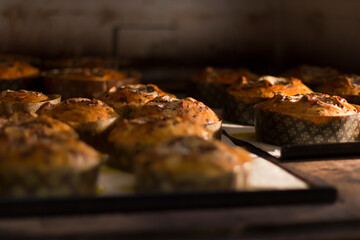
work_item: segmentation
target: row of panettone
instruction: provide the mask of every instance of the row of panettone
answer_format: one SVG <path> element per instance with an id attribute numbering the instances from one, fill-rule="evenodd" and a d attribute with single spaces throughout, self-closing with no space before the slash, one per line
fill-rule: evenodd
<path id="1" fill-rule="evenodd" d="M 136 189 L 140 191 L 158 191 L 238 189 L 245 186 L 245 181 L 251 159 L 246 151 L 236 147 L 230 147 L 215 139 L 221 128 L 221 121 L 213 111 L 202 103 L 192 98 L 178 99 L 164 92 L 154 85 L 135 84 L 113 88 L 98 99 L 76 98 L 55 101 L 42 93 L 23 90 L 17 91 L 7 90 L 0 93 L 0 103 L 5 107 L 0 110 L 0 179 L 0 196 L 50 196 L 88 194 L 94 194 L 99 168 L 104 161 L 102 152 L 110 155 L 105 162 L 113 167 L 134 173 L 136 177 Z"/>
<path id="2" fill-rule="evenodd" d="M 360 97 L 360 77 L 356 75 L 349 75 L 341 74 L 333 68 L 323 68 L 304 65 L 284 73 L 283 77 L 265 76 L 258 76 L 245 69 L 236 70 L 207 68 L 193 77 L 191 82 L 198 95 L 194 94 L 207 103 L 215 102 L 223 108 L 223 116 L 225 120 L 246 125 L 255 125 L 257 140 L 277 145 L 298 144 L 333 143 L 360 141 L 360 127 L 359 109 Z M 199 91 L 200 87 L 210 89 L 208 92 Z M 311 89 L 318 92 L 315 94 Z M 216 100 L 216 96 L 221 98 Z"/>
<path id="3" fill-rule="evenodd" d="M 136 83 L 140 83 L 141 74 L 135 71 L 130 70 L 118 71 L 111 68 L 103 62 L 101 58 L 89 59 L 84 58 L 83 61 L 77 62 L 70 61 L 71 59 L 59 61 L 49 65 L 53 69 L 47 69 L 46 71 L 42 71 L 38 68 L 31 65 L 22 58 L 5 55 L 0 55 L 0 90 L 7 90 L 5 89 L 18 90 L 23 89 L 39 91 L 43 91 L 50 94 L 61 94 L 63 98 L 78 97 L 86 97 L 91 98 L 100 95 L 114 86 L 117 87 L 125 84 Z"/>

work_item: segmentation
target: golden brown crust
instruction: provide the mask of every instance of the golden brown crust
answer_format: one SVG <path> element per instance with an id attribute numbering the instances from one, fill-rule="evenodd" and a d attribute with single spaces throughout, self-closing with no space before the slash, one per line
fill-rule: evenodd
<path id="1" fill-rule="evenodd" d="M 245 77 L 248 79 L 254 79 L 258 78 L 258 76 L 249 70 L 245 68 L 234 69 L 220 68 L 207 67 L 201 71 L 193 76 L 192 80 L 196 82 L 221 83 L 219 84 L 231 84 L 237 81 L 243 77 Z"/>
<path id="2" fill-rule="evenodd" d="M 274 97 L 266 101 L 255 106 L 258 109 L 289 114 L 312 116 L 342 116 L 347 115 L 358 114 L 357 108 L 350 104 L 344 99 L 340 97 L 336 96 L 332 96 L 324 94 L 318 93 L 305 94 L 301 94 L 293 96 L 289 96 L 279 93 L 277 93 Z"/>
<path id="3" fill-rule="evenodd" d="M 238 147 L 231 147 L 217 140 L 207 141 L 195 136 L 189 136 L 187 137 L 178 137 L 157 146 L 149 152 L 143 154 L 137 159 L 140 163 L 145 165 L 155 171 L 166 171 L 170 173 L 177 173 L 202 172 L 206 172 L 209 174 L 217 174 L 223 171 L 233 171 L 234 167 L 251 161 L 251 158 L 248 152 Z"/>
<path id="4" fill-rule="evenodd" d="M 177 116 L 189 121 L 202 125 L 209 124 L 213 124 L 220 121 L 218 117 L 211 109 L 201 102 L 189 97 L 184 99 L 180 99 L 174 98 L 167 96 L 158 97 L 148 102 L 144 105 L 135 113 L 135 117 L 160 116 L 167 116 L 172 117 Z"/>
<path id="5" fill-rule="evenodd" d="M 117 117 L 117 115 L 113 109 L 113 108 L 107 105 L 103 102 L 99 100 L 95 99 L 79 98 L 70 98 L 60 103 L 60 104 L 43 107 L 38 111 L 39 114 L 49 116 L 58 119 L 67 123 L 74 127 L 82 123 L 95 122 Z"/>
<path id="6" fill-rule="evenodd" d="M 37 169 L 40 171 L 45 171 L 58 168 L 70 168 L 73 170 L 79 170 L 79 171 L 91 168 L 100 164 L 101 159 L 99 153 L 81 141 L 70 138 L 65 140 L 63 139 L 38 139 L 35 141 L 31 139 L 15 139 L 11 141 L 8 139 L 0 138 L 0 168 L 3 169 L 13 170 L 28 169 Z"/>
<path id="7" fill-rule="evenodd" d="M 304 94 L 308 93 L 312 93 L 312 90 L 302 83 L 299 79 L 293 78 L 285 78 L 270 76 L 261 76 L 258 80 L 248 83 L 236 83 L 229 87 L 227 91 L 229 95 L 235 96 L 239 98 L 270 98 L 274 96 L 276 92 L 281 92 L 287 95 Z"/>
<path id="8" fill-rule="evenodd" d="M 294 77 L 299 79 L 304 83 L 307 85 L 312 86 L 316 86 L 322 84 L 326 82 L 330 79 L 332 79 L 338 75 L 339 73 L 337 70 L 330 67 L 323 67 L 304 65 L 302 65 L 295 68 L 289 70 L 284 73 L 283 76 L 290 77 Z"/>
<path id="9" fill-rule="evenodd" d="M 58 120 L 45 116 L 38 116 L 37 114 L 29 112 L 18 112 L 20 113 L 15 113 L 7 118 L 0 118 L 0 135 L 9 139 L 23 138 L 28 139 L 51 138 L 78 138 L 77 133 L 68 125 Z"/>
<path id="10" fill-rule="evenodd" d="M 67 69 L 54 71 L 50 71 L 45 73 L 45 76 L 51 77 L 55 77 L 62 80 L 74 80 L 95 81 L 103 81 L 116 80 L 128 78 L 127 77 L 124 73 L 110 69 L 100 68 L 77 68 L 75 69 Z"/>
<path id="11" fill-rule="evenodd" d="M 22 90 L 16 91 L 10 90 L 7 90 L 0 92 L 0 102 L 22 103 L 35 103 L 47 100 L 50 98 L 42 93 L 33 91 Z"/>
<path id="12" fill-rule="evenodd" d="M 343 96 L 348 95 L 359 95 L 360 93 L 360 76 L 358 75 L 339 75 L 327 83 L 324 84 L 318 87 L 317 90 L 319 92 Z"/>
<path id="13" fill-rule="evenodd" d="M 110 105 L 117 106 L 121 106 L 127 104 L 144 104 L 149 101 L 159 96 L 163 96 L 167 95 L 174 96 L 164 92 L 157 86 L 153 84 L 126 84 L 128 85 L 121 86 L 117 88 L 114 87 L 101 96 L 100 99 L 106 103 Z"/>
<path id="14" fill-rule="evenodd" d="M 20 61 L 8 60 L 1 60 L 0 58 L 0 79 L 16 79 L 21 78 L 32 77 L 37 75 L 41 72 L 36 68 L 25 62 Z"/>
<path id="15" fill-rule="evenodd" d="M 193 135 L 201 137 L 205 139 L 209 139 L 211 135 L 209 131 L 191 122 L 185 121 L 178 117 L 169 118 L 169 117 L 140 118 L 129 120 L 122 120 L 118 122 L 116 126 L 111 132 L 108 139 L 116 147 L 135 148 L 153 146 L 159 143 L 177 136 L 184 136 Z"/>

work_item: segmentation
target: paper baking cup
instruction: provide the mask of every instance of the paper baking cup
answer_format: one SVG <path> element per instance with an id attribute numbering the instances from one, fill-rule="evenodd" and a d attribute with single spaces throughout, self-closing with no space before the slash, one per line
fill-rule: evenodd
<path id="1" fill-rule="evenodd" d="M 254 115 L 254 105 L 260 102 L 267 100 L 267 98 L 251 97 L 245 97 L 241 98 L 228 94 L 227 93 L 225 103 L 223 107 L 223 118 L 228 121 L 244 125 L 251 125 L 253 126 L 255 122 Z"/>
<path id="2" fill-rule="evenodd" d="M 39 169 L 23 168 L 19 167 L 18 169 L 4 169 L 0 171 L 0 196 L 23 197 L 35 196 L 38 197 L 61 196 L 78 195 L 91 195 L 95 193 L 96 187 L 96 183 L 99 170 L 99 166 L 84 170 L 80 170 L 69 168 L 52 169 L 47 171 Z"/>
<path id="3" fill-rule="evenodd" d="M 339 143 L 344 142 L 353 142 L 359 140 L 360 130 L 360 114 L 356 114 L 344 116 L 308 116 L 292 114 L 293 115 L 256 109 L 255 112 L 255 122 L 256 138 L 260 141 L 280 146 L 284 145 L 303 144 Z"/>
<path id="4" fill-rule="evenodd" d="M 218 122 L 211 124 L 206 124 L 202 125 L 202 127 L 207 129 L 212 132 L 212 137 L 216 139 L 221 140 L 222 130 L 222 120 L 219 120 Z"/>
<path id="5" fill-rule="evenodd" d="M 46 95 L 49 97 L 49 100 L 33 103 L 18 103 L 4 102 L 0 102 L 0 114 L 3 115 L 8 115 L 12 114 L 16 112 L 20 112 L 24 111 L 35 112 L 45 103 L 56 104 L 60 103 L 61 99 L 61 95 L 57 94 Z"/>
<path id="6" fill-rule="evenodd" d="M 157 192 L 202 191 L 231 190 L 237 190 L 247 188 L 247 180 L 248 174 L 251 164 L 247 163 L 241 166 L 236 166 L 233 171 L 225 171 L 221 174 L 215 175 L 210 175 L 205 172 L 195 171 L 191 173 L 186 173 L 178 172 L 180 173 L 169 172 L 165 169 L 153 169 L 149 165 L 138 163 L 135 170 L 135 190 L 141 192 Z"/>
<path id="7" fill-rule="evenodd" d="M 94 122 L 82 123 L 78 124 L 78 123 L 75 124 L 70 122 L 69 125 L 72 126 L 79 135 L 80 139 L 82 140 L 96 149 L 102 152 L 107 152 L 108 150 L 108 146 L 107 139 L 108 135 L 112 129 L 112 127 L 116 125 L 115 124 L 118 118 L 117 117 L 113 117 L 108 119 Z"/>
<path id="8" fill-rule="evenodd" d="M 134 162 L 137 155 L 147 147 L 143 147 L 143 149 L 140 149 L 136 147 L 119 147 L 119 146 L 115 148 L 109 153 L 109 158 L 107 162 L 107 164 L 111 167 L 127 172 L 134 172 L 134 166 L 135 166 Z"/>
<path id="9" fill-rule="evenodd" d="M 52 93 L 61 94 L 64 99 L 75 97 L 94 98 L 98 97 L 102 94 L 108 90 L 113 87 L 118 87 L 122 85 L 129 84 L 133 84 L 140 83 L 141 74 L 136 72 L 131 72 L 127 78 L 111 80 L 86 80 L 66 79 L 62 79 L 60 74 L 65 71 L 73 71 L 73 69 L 67 69 L 63 70 L 54 70 L 43 73 L 43 79 L 46 93 Z"/>
<path id="10" fill-rule="evenodd" d="M 220 108 L 223 106 L 224 102 L 225 90 L 230 86 L 227 84 L 212 83 L 202 82 L 197 82 L 189 80 L 187 85 L 187 89 L 188 95 L 196 99 L 197 100 L 202 102 L 208 106 L 214 108 Z"/>

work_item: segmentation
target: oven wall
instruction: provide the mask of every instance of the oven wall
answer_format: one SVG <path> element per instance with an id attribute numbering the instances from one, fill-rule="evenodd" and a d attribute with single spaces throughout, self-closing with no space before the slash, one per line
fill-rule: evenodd
<path id="1" fill-rule="evenodd" d="M 1 0 L 0 5 L 0 51 L 33 54 L 43 56 L 86 55 L 119 56 L 132 59 L 157 60 L 186 64 L 251 65 L 261 66 L 264 71 L 277 70 L 299 63 L 310 63 L 338 67 L 346 71 L 358 72 L 357 64 L 360 54 L 360 16 L 357 12 L 360 6 L 360 1 L 354 0 L 229 0 L 184 0 L 180 1 L 158 0 L 71 0 L 31 0 Z"/>

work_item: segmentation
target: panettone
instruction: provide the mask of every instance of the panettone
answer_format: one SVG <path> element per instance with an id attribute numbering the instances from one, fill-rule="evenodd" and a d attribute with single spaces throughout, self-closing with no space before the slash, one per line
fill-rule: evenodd
<path id="1" fill-rule="evenodd" d="M 71 68 L 67 69 L 58 69 L 49 71 L 42 73 L 46 91 L 50 93 L 60 93 L 64 98 L 79 97 L 88 97 L 86 98 L 98 97 L 112 87 L 118 87 L 125 84 L 130 84 L 139 83 L 141 76 L 104 68 Z"/>
<path id="2" fill-rule="evenodd" d="M 96 99 L 78 98 L 70 98 L 56 105 L 49 105 L 41 107 L 38 112 L 41 115 L 45 115 L 57 119 L 66 123 L 73 127 L 79 134 L 81 139 L 101 150 L 103 141 L 101 140 L 106 137 L 108 132 L 117 119 L 118 115 L 113 108 L 101 101 Z"/>
<path id="3" fill-rule="evenodd" d="M 22 90 L 16 91 L 10 90 L 7 90 L 0 92 L 0 101 L 3 102 L 23 103 L 34 103 L 48 100 L 50 98 L 49 97 L 42 93 L 33 91 Z"/>
<path id="4" fill-rule="evenodd" d="M 47 103 L 56 104 L 61 101 L 61 96 L 56 94 L 50 95 L 46 95 L 42 93 L 33 91 L 21 90 L 17 91 L 9 90 L 5 90 L 0 93 L 0 114 L 4 114 L 8 115 L 15 112 L 26 111 L 36 112 L 43 104 Z"/>
<path id="5" fill-rule="evenodd" d="M 37 68 L 32 66 L 26 62 L 6 59 L 0 59 L 0 90 L 10 89 L 14 90 L 25 89 L 36 89 L 40 87 L 39 85 L 41 85 L 39 79 L 40 72 Z"/>
<path id="6" fill-rule="evenodd" d="M 246 83 L 240 82 L 235 83 L 228 88 L 227 91 L 226 104 L 224 104 L 224 110 L 223 115 L 224 119 L 240 124 L 253 125 L 254 123 L 254 111 L 253 106 L 258 103 L 273 97 L 275 93 L 280 92 L 289 95 L 312 93 L 312 91 L 298 79 L 294 78 L 286 78 L 270 76 L 261 76 L 258 80 Z"/>
<path id="7" fill-rule="evenodd" d="M 45 138 L 35 139 L 18 138 L 10 139 L 2 137 L 0 139 L 0 196 L 22 197 L 35 196 L 45 197 L 54 196 L 83 195 L 94 194 L 96 189 L 96 182 L 99 166 L 101 162 L 101 157 L 99 153 L 81 141 L 71 138 L 66 139 L 54 138 Z"/>
<path id="8" fill-rule="evenodd" d="M 211 138 L 212 133 L 208 130 L 198 125 L 175 116 L 176 117 L 156 117 L 138 118 L 130 120 L 125 119 L 118 122 L 116 126 L 111 132 L 108 139 L 109 143 L 112 147 L 112 150 L 110 154 L 110 165 L 128 171 L 133 171 L 133 159 L 137 154 L 162 142 L 179 136 L 187 136 L 192 135 L 207 139 Z"/>
<path id="9" fill-rule="evenodd" d="M 356 75 L 352 74 L 354 75 L 339 75 L 320 86 L 316 89 L 318 92 L 340 96 L 344 98 L 349 102 L 355 104 L 360 104 L 360 75 Z"/>
<path id="10" fill-rule="evenodd" d="M 191 96 L 203 102 L 207 105 L 211 107 L 218 108 L 223 106 L 223 101 L 225 94 L 225 90 L 232 84 L 237 81 L 242 80 L 242 78 L 246 79 L 250 81 L 258 78 L 258 76 L 245 68 L 234 69 L 224 68 L 219 68 L 207 67 L 199 72 L 195 74 L 192 78 L 188 83 L 187 91 L 189 96 Z"/>
<path id="11" fill-rule="evenodd" d="M 352 142 L 358 140 L 360 131 L 359 127 L 360 119 L 359 106 L 350 104 L 343 98 L 319 93 L 301 94 L 293 96 L 289 96 L 279 93 L 272 98 L 255 106 L 255 126 L 257 138 L 262 141 L 277 145 L 296 144 L 331 143 L 340 142 Z"/>
<path id="12" fill-rule="evenodd" d="M 246 178 L 252 162 L 249 153 L 242 149 L 237 147 L 232 147 L 215 140 L 209 141 L 196 137 L 192 136 L 190 137 L 181 137 L 169 140 L 139 155 L 136 160 L 135 172 L 136 178 L 136 189 L 139 191 L 161 191 L 165 192 L 178 191 L 194 191 L 217 190 L 234 190 L 246 187 Z"/>
<path id="13" fill-rule="evenodd" d="M 339 73 L 336 69 L 329 67 L 310 66 L 308 65 L 302 65 L 295 68 L 289 70 L 283 73 L 282 75 L 286 77 L 292 77 L 300 79 L 301 81 L 312 89 L 314 89 L 318 86 L 337 76 Z"/>
<path id="14" fill-rule="evenodd" d="M 218 137 L 221 126 L 222 120 L 217 116 L 215 112 L 207 106 L 201 102 L 189 97 L 183 99 L 179 99 L 168 96 L 161 96 L 163 97 L 158 97 L 148 102 L 141 107 L 134 115 L 136 117 L 161 116 L 169 116 L 171 117 L 176 116 L 180 117 L 185 120 L 190 121 L 194 123 L 202 126 L 210 130 Z"/>
<path id="15" fill-rule="evenodd" d="M 108 91 L 99 98 L 107 104 L 113 107 L 119 114 L 123 118 L 132 118 L 132 114 L 136 111 L 143 105 L 149 101 L 159 96 L 163 96 L 168 95 L 174 97 L 174 96 L 163 91 L 157 86 L 153 84 L 128 84 L 116 88 L 114 87 Z"/>
<path id="16" fill-rule="evenodd" d="M 44 115 L 40 116 L 34 113 L 30 112 L 17 112 L 6 118 L 0 118 L 0 136 L 6 137 L 6 139 L 12 139 L 21 138 L 30 139 L 53 138 L 63 138 L 65 139 L 70 138 L 77 139 L 78 135 L 73 128 L 69 126 L 69 125 L 58 120 Z"/>

